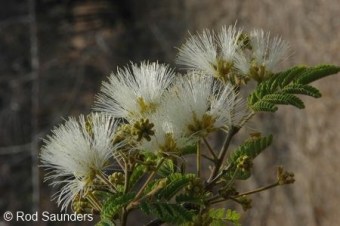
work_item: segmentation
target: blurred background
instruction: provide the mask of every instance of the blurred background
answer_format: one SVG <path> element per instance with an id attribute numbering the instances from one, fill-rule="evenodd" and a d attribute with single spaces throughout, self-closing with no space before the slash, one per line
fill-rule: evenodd
<path id="1" fill-rule="evenodd" d="M 323 63 L 340 64 L 340 2 L 336 0 L 288 0 L 284 1 L 266 0 L 150 0 L 146 1 L 128 0 L 0 0 L 0 185 L 0 212 L 21 210 L 28 213 L 38 210 L 59 213 L 56 203 L 49 198 L 56 191 L 43 182 L 43 173 L 38 167 L 37 157 L 42 138 L 65 117 L 89 112 L 102 80 L 119 66 L 144 60 L 157 61 L 174 66 L 177 49 L 188 35 L 204 28 L 215 29 L 234 23 L 247 29 L 262 28 L 290 42 L 294 53 L 285 65 L 301 64 L 312 65 Z M 333 226 L 340 225 L 339 211 L 340 199 L 340 119 L 340 75 L 323 79 L 314 85 L 323 93 L 322 99 L 304 98 L 306 110 L 298 110 L 291 107 L 281 107 L 277 114 L 263 114 L 252 120 L 249 127 L 258 129 L 265 134 L 274 133 L 274 144 L 255 161 L 254 177 L 241 185 L 244 190 L 267 184 L 274 179 L 275 167 L 281 164 L 288 170 L 294 172 L 297 180 L 295 184 L 270 190 L 253 196 L 253 208 L 242 216 L 243 225 L 267 226 L 284 225 Z M 9 225 L 2 221 L 0 216 L 0 226 Z M 30 223 L 17 223 L 17 225 L 30 225 Z M 62 225 L 78 225 L 66 223 Z M 45 225 L 41 222 L 36 225 Z"/>

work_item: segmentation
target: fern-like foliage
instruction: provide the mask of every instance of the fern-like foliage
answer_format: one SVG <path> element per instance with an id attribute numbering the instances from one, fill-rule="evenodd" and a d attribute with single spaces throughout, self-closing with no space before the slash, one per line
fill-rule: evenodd
<path id="1" fill-rule="evenodd" d="M 228 170 L 226 172 L 224 176 L 224 178 L 228 180 L 235 179 L 239 179 L 244 180 L 249 178 L 250 176 L 250 172 L 249 170 L 241 169 L 238 168 L 238 162 L 240 158 L 245 156 L 249 158 L 250 161 L 254 159 L 258 155 L 266 148 L 272 143 L 272 135 L 265 137 L 260 137 L 252 138 L 248 139 L 245 143 L 239 146 L 231 155 L 228 160 L 229 164 Z"/>
<path id="2" fill-rule="evenodd" d="M 186 205 L 190 204 L 201 205 L 203 204 L 203 197 L 198 197 L 192 194 L 187 194 L 184 188 L 188 186 L 196 177 L 194 174 L 189 174 L 173 173 L 165 177 L 159 178 L 150 183 L 145 190 L 144 194 L 149 197 L 140 203 L 140 208 L 145 214 L 155 216 L 159 219 L 167 223 L 178 225 L 191 221 L 194 215 L 194 211 L 189 209 Z M 175 203 L 171 203 L 170 200 L 176 201 Z"/>
<path id="3" fill-rule="evenodd" d="M 311 70 L 306 70 L 302 75 L 301 74 L 297 80 L 297 83 L 304 84 L 308 84 L 312 82 L 320 79 L 329 75 L 335 74 L 339 72 L 340 71 L 340 67 L 332 65 L 321 65 L 311 68 Z"/>
<path id="4" fill-rule="evenodd" d="M 186 174 L 174 173 L 170 175 L 167 178 L 168 183 L 167 184 L 163 189 L 158 192 L 157 197 L 159 199 L 169 200 L 182 189 L 190 183 L 190 181 L 196 176 L 193 174 Z"/>
<path id="5" fill-rule="evenodd" d="M 145 172 L 146 170 L 146 166 L 144 165 L 137 165 L 133 170 L 131 174 L 129 180 L 130 178 L 129 185 L 132 187 L 139 181 Z"/>
<path id="6" fill-rule="evenodd" d="M 235 226 L 241 226 L 240 222 L 239 224 L 240 216 L 236 211 L 233 211 L 229 209 L 219 208 L 221 209 L 210 209 L 209 212 L 209 217 L 211 218 L 211 222 L 210 225 L 213 226 L 224 226 L 228 223 L 232 223 Z"/>
<path id="7" fill-rule="evenodd" d="M 204 200 L 203 197 L 198 196 L 194 194 L 190 193 L 191 194 L 181 194 L 177 195 L 175 200 L 176 200 L 177 203 L 186 204 L 191 204 L 202 205 L 204 204 Z"/>
<path id="8" fill-rule="evenodd" d="M 113 219 L 117 213 L 121 210 L 121 208 L 128 204 L 131 200 L 132 201 L 135 196 L 135 193 L 128 193 L 126 194 L 118 193 L 114 195 L 113 195 L 108 199 L 107 199 L 102 208 L 101 214 L 101 218 L 104 219 Z"/>
<path id="9" fill-rule="evenodd" d="M 188 210 L 181 205 L 179 204 L 172 204 L 165 201 L 166 202 L 142 202 L 140 205 L 141 210 L 146 214 L 155 216 L 161 220 L 168 223 L 176 225 L 182 224 L 186 222 L 190 222 L 192 219 L 194 215 L 194 213 Z"/>
<path id="10" fill-rule="evenodd" d="M 332 65 L 321 65 L 313 67 L 297 66 L 276 74 L 267 80 L 260 83 L 248 98 L 248 104 L 251 109 L 256 112 L 260 111 L 271 112 L 275 112 L 279 108 L 275 105 L 291 105 L 301 109 L 305 107 L 303 101 L 295 95 L 299 95 L 298 94 L 310 96 L 316 98 L 322 97 L 320 91 L 313 86 L 307 85 L 310 83 L 330 75 L 338 73 L 340 71 L 340 67 Z"/>

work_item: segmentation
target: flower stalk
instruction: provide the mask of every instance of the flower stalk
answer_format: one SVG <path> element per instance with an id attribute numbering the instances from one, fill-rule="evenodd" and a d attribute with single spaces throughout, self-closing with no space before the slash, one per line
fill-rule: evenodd
<path id="1" fill-rule="evenodd" d="M 196 147 L 197 145 L 196 150 L 197 148 L 196 153 L 196 167 L 197 177 L 200 178 L 201 176 L 201 152 L 200 143 L 198 140 Z"/>
<path id="2" fill-rule="evenodd" d="M 224 161 L 225 156 L 228 150 L 228 148 L 233 137 L 239 130 L 239 128 L 235 127 L 231 127 L 226 138 L 222 147 L 220 151 L 216 162 L 212 172 L 209 179 L 208 180 L 208 184 L 210 184 L 213 182 L 211 181 L 216 181 L 216 177 Z"/>

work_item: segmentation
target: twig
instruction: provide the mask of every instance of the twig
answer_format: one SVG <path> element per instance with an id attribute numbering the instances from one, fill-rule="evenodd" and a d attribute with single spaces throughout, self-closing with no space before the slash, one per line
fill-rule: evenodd
<path id="1" fill-rule="evenodd" d="M 124 194 L 126 194 L 130 188 L 130 179 L 131 173 L 130 169 L 130 161 L 127 159 L 122 158 L 124 159 L 124 168 L 123 166 L 124 172 Z M 133 169 L 134 167 L 135 166 L 131 166 Z"/>
<path id="2" fill-rule="evenodd" d="M 151 180 L 153 179 L 157 172 L 160 167 L 164 161 L 164 159 L 161 159 L 159 163 L 157 164 L 156 168 L 149 176 L 143 185 L 140 189 L 138 193 L 137 193 L 135 198 L 133 202 L 132 203 L 136 201 L 138 201 L 138 200 L 142 195 L 145 189 Z"/>
<path id="3" fill-rule="evenodd" d="M 218 181 L 226 172 L 230 169 L 231 165 L 229 165 L 224 169 L 219 173 L 219 174 L 206 184 L 205 188 L 208 189 Z"/>
<path id="4" fill-rule="evenodd" d="M 275 182 L 275 183 L 256 189 L 252 191 L 242 193 L 235 196 L 233 196 L 233 198 L 237 198 L 245 195 L 248 195 L 260 192 L 280 185 L 279 182 Z"/>
<path id="5" fill-rule="evenodd" d="M 212 162 L 215 163 L 215 160 L 204 154 L 202 154 L 202 158 L 203 157 Z"/>
<path id="6" fill-rule="evenodd" d="M 128 192 L 129 188 L 130 175 L 129 162 L 125 161 L 124 170 L 125 177 L 124 188 L 124 194 L 126 194 Z M 122 210 L 121 217 L 121 225 L 124 226 L 126 225 L 128 214 L 129 212 L 125 206 Z"/>
<path id="7" fill-rule="evenodd" d="M 212 197 L 206 200 L 207 203 L 211 203 L 216 200 L 222 197 L 218 194 L 216 195 L 215 195 Z"/>
<path id="8" fill-rule="evenodd" d="M 218 199 L 210 202 L 211 205 L 221 202 L 226 201 L 226 199 L 222 198 L 220 199 Z M 232 199 L 232 198 L 231 197 L 231 199 Z"/>
<path id="9" fill-rule="evenodd" d="M 218 158 L 216 162 L 213 170 L 209 179 L 208 180 L 209 183 L 215 178 L 217 174 L 220 169 L 221 165 L 222 165 L 226 154 L 230 143 L 232 138 L 239 130 L 239 128 L 235 127 L 231 127 L 223 145 L 219 154 Z"/>
<path id="10" fill-rule="evenodd" d="M 215 162 L 218 158 L 214 152 L 214 151 L 206 139 L 207 138 L 203 138 L 203 140 L 206 146 L 207 146 L 210 153 L 213 157 L 213 158 Z"/>
<path id="11" fill-rule="evenodd" d="M 101 205 L 94 195 L 90 192 L 89 191 L 86 195 L 86 196 L 88 200 L 94 208 L 98 210 L 99 211 L 103 210 L 102 209 Z"/>
<path id="12" fill-rule="evenodd" d="M 201 152 L 200 145 L 200 141 L 197 142 L 197 146 L 196 161 L 197 177 L 200 178 L 201 170 Z"/>
<path id="13" fill-rule="evenodd" d="M 121 226 L 126 226 L 127 220 L 128 212 L 126 208 L 124 208 L 123 207 L 121 216 L 120 220 L 121 222 Z"/>
<path id="14" fill-rule="evenodd" d="M 102 182 L 108 186 L 111 191 L 111 192 L 115 193 L 117 190 L 115 186 L 109 181 L 103 173 L 102 171 L 97 171 L 96 174 L 97 178 L 99 178 Z"/>

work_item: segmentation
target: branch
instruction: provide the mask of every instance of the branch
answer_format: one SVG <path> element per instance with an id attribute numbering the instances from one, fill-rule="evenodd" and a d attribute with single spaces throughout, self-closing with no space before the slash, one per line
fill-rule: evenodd
<path id="1" fill-rule="evenodd" d="M 201 172 L 201 152 L 200 145 L 200 141 L 198 141 L 197 144 L 197 148 L 196 159 L 196 163 L 197 177 L 200 178 Z"/>
<path id="2" fill-rule="evenodd" d="M 220 169 L 221 165 L 222 165 L 226 154 L 230 143 L 232 138 L 239 130 L 239 128 L 235 127 L 231 127 L 223 145 L 219 154 L 218 158 L 216 162 L 213 170 L 209 179 L 208 178 L 208 183 L 210 184 L 216 176 L 217 174 Z"/>
<path id="3" fill-rule="evenodd" d="M 256 193 L 261 192 L 265 190 L 267 190 L 274 187 L 279 186 L 280 184 L 279 182 L 275 182 L 275 183 L 259 188 L 254 190 L 242 193 L 235 196 L 233 196 L 233 198 L 237 198 L 242 196 L 249 195 Z"/>
<path id="4" fill-rule="evenodd" d="M 215 162 L 218 158 L 214 152 L 214 151 L 211 146 L 206 139 L 206 138 L 203 137 L 203 140 L 208 149 L 214 160 Z"/>
<path id="5" fill-rule="evenodd" d="M 155 169 L 149 176 L 145 182 L 136 195 L 133 201 L 128 205 L 126 209 L 129 210 L 133 208 L 138 202 L 139 204 L 139 200 L 143 194 L 144 191 L 147 186 L 152 179 L 154 178 L 158 171 L 164 161 L 164 158 L 162 158 L 157 165 Z"/>

